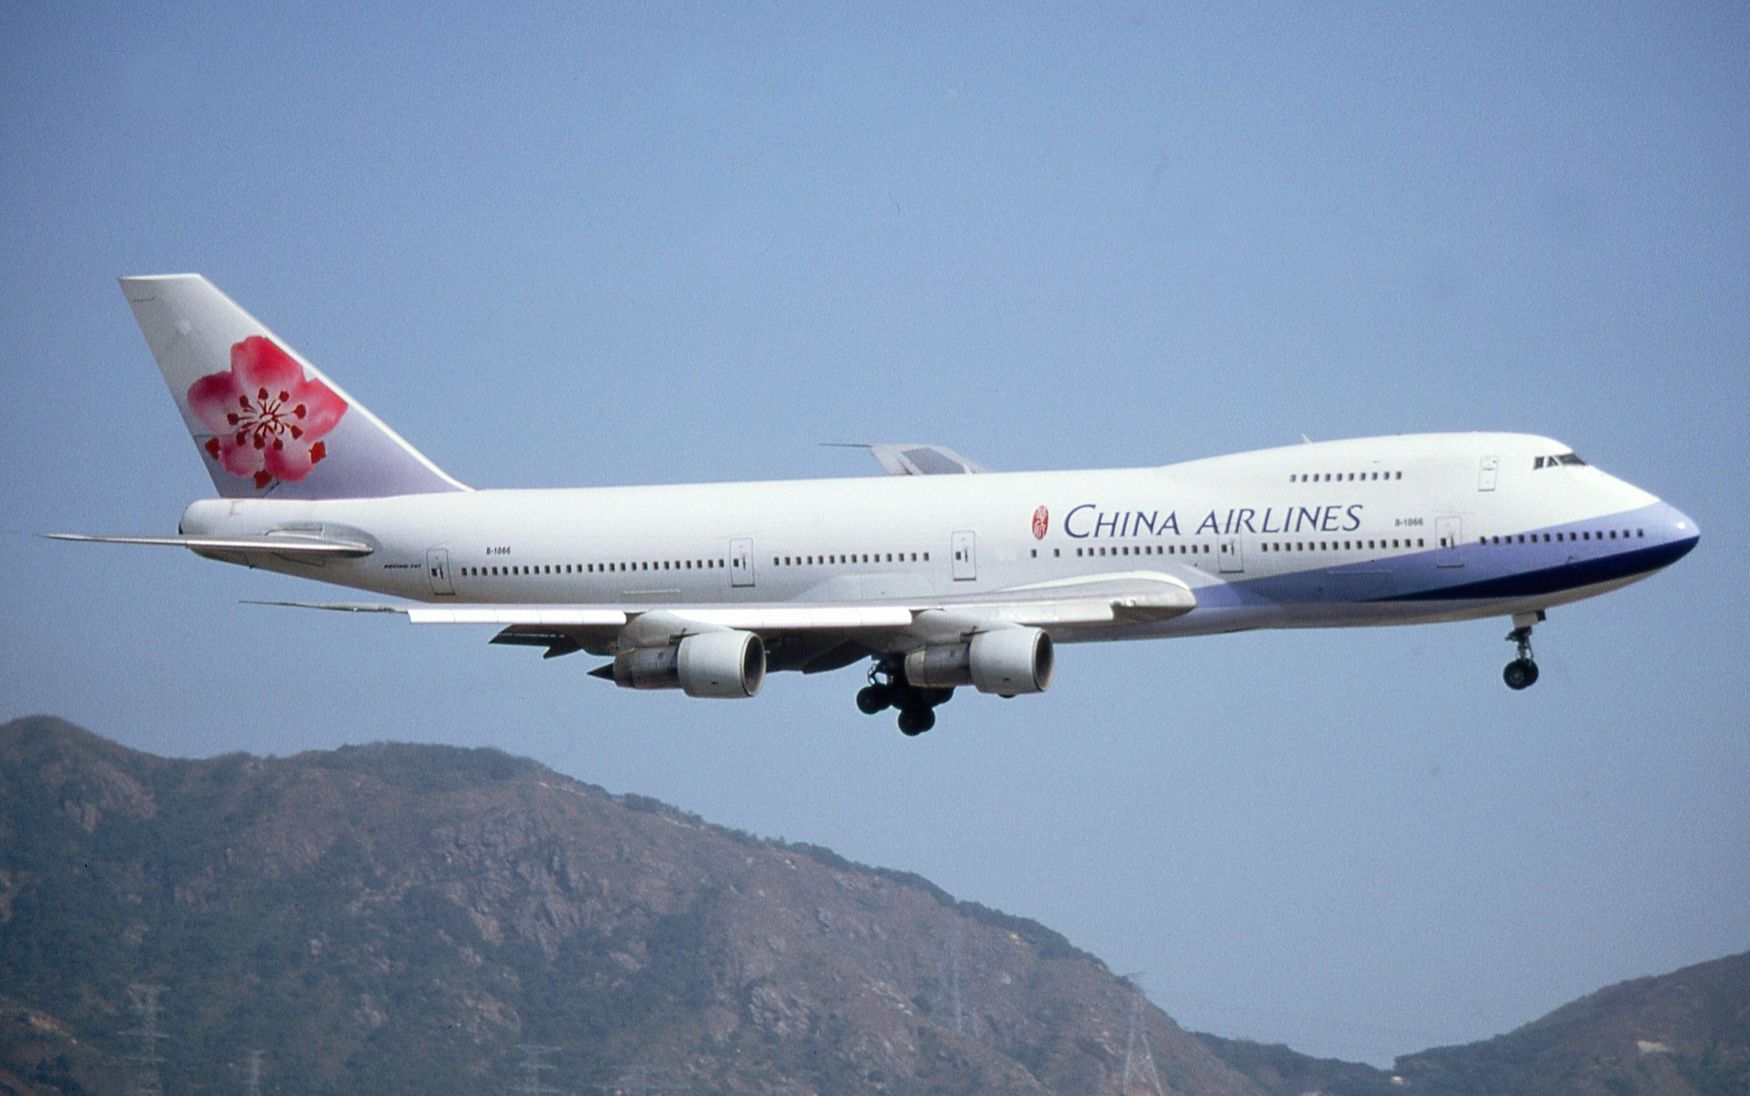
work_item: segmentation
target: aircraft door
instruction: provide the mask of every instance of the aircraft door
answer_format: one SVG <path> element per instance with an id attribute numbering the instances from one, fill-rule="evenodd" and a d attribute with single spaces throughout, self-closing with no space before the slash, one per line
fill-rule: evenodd
<path id="1" fill-rule="evenodd" d="M 975 533 L 971 531 L 959 531 L 953 533 L 951 542 L 952 556 L 952 573 L 954 581 L 970 581 L 976 579 L 976 552 Z"/>
<path id="2" fill-rule="evenodd" d="M 1479 492 L 1491 492 L 1495 490 L 1499 465 L 1499 456 L 1485 456 L 1481 458 L 1479 473 Z"/>
<path id="3" fill-rule="evenodd" d="M 1461 519 L 1457 517 L 1444 517 L 1436 519 L 1437 546 L 1437 562 L 1440 567 L 1460 567 L 1464 564 L 1459 551 L 1462 536 L 1461 527 Z"/>
<path id="4" fill-rule="evenodd" d="M 1244 573 L 1244 564 L 1242 546 L 1239 537 L 1232 537 L 1222 540 L 1218 546 L 1219 568 L 1220 573 Z"/>
<path id="5" fill-rule="evenodd" d="M 454 595 L 455 591 L 452 580 L 447 549 L 435 548 L 427 551 L 427 572 L 432 592 L 438 595 Z"/>
<path id="6" fill-rule="evenodd" d="M 753 564 L 753 542 L 751 538 L 733 538 L 730 543 L 730 561 L 731 583 L 733 587 L 753 587 L 755 583 Z"/>

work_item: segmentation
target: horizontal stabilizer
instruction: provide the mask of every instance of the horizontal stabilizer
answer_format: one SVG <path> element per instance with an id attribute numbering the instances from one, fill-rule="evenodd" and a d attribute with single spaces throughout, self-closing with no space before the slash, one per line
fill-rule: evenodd
<path id="1" fill-rule="evenodd" d="M 242 552 L 263 552 L 286 556 L 325 556 L 360 557 L 372 554 L 374 546 L 362 542 L 303 535 L 232 536 L 224 537 L 189 535 L 159 536 L 109 535 L 64 533 L 42 534 L 49 539 L 72 541 L 179 547 L 195 550 Z"/>

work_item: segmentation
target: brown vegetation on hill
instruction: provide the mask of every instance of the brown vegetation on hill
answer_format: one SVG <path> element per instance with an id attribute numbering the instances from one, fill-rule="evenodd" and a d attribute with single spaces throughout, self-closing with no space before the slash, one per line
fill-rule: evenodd
<path id="1" fill-rule="evenodd" d="M 19 1007 L 0 1018 L 1 1091 L 118 1091 L 140 1064 L 128 986 L 160 984 L 164 1087 L 180 1092 L 235 1092 L 248 1049 L 263 1050 L 263 1091 L 472 1093 L 513 1087 L 530 1044 L 553 1047 L 539 1081 L 564 1092 L 609 1091 L 640 1069 L 681 1090 L 739 1093 L 1119 1093 L 1133 991 L 1098 962 L 1043 926 L 953 899 L 920 878 L 853 865 L 824 850 L 757 840 L 638 797 L 617 797 L 496 751 L 385 745 L 275 759 L 236 756 L 181 762 L 136 753 L 54 720 L 30 719 L 0 727 L 0 984 Z M 1170 1092 L 1244 1095 L 1257 1091 L 1155 1008 L 1142 1016 L 1157 1073 Z"/>

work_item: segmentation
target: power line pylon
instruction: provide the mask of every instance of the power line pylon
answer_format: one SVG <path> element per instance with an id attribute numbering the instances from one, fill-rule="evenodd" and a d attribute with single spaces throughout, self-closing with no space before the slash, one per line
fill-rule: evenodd
<path id="1" fill-rule="evenodd" d="M 957 918 L 954 922 L 949 942 L 949 983 L 952 1026 L 956 1032 L 964 1035 L 967 1030 L 962 998 L 961 966 L 962 962 L 963 926 Z"/>
<path id="2" fill-rule="evenodd" d="M 1148 1040 L 1144 1012 L 1145 1001 L 1140 981 L 1141 974 L 1126 975 L 1134 990 L 1129 1010 L 1125 1057 L 1120 1087 L 1120 1092 L 1127 1095 L 1133 1092 L 1151 1093 L 1155 1096 L 1165 1096 L 1165 1091 L 1157 1072 Z"/>
<path id="3" fill-rule="evenodd" d="M 139 1040 L 137 1053 L 127 1056 L 127 1060 L 136 1064 L 136 1070 L 130 1091 L 135 1096 L 163 1096 L 161 1069 L 164 1060 L 158 1051 L 158 1043 L 168 1037 L 157 1029 L 158 1017 L 161 1008 L 159 997 L 166 990 L 163 986 L 134 983 L 128 987 L 130 1007 L 137 1019 L 138 1026 L 121 1034 Z"/>
<path id="4" fill-rule="evenodd" d="M 690 1086 L 682 1083 L 670 1082 L 653 1079 L 653 1073 L 659 1076 L 665 1070 L 654 1070 L 647 1066 L 637 1066 L 622 1074 L 617 1084 L 597 1086 L 610 1096 L 647 1096 L 651 1093 L 666 1092 L 683 1092 L 689 1090 Z"/>
<path id="5" fill-rule="evenodd" d="M 542 1074 L 557 1068 L 545 1058 L 557 1052 L 558 1047 L 530 1044 L 519 1044 L 518 1049 L 523 1053 L 522 1078 L 519 1084 L 510 1089 L 512 1093 L 532 1095 L 561 1093 L 560 1089 L 545 1084 Z"/>

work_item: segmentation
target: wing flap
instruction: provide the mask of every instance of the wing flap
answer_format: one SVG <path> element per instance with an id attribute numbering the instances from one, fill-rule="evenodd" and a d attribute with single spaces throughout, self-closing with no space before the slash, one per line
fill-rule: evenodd
<path id="1" fill-rule="evenodd" d="M 634 615 L 620 609 L 584 607 L 510 605 L 450 607 L 412 605 L 402 608 L 414 624 L 471 624 L 530 625 L 554 627 L 622 627 Z"/>

